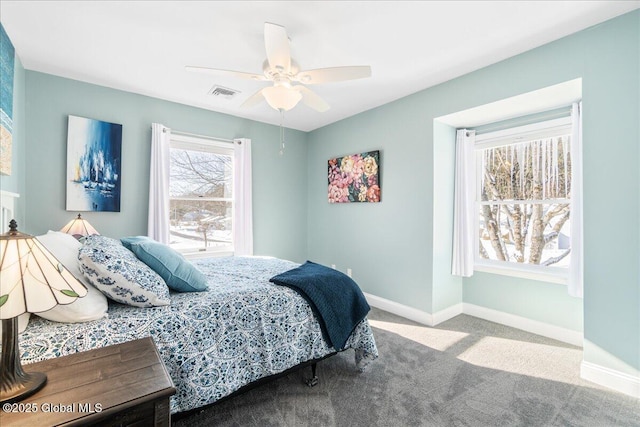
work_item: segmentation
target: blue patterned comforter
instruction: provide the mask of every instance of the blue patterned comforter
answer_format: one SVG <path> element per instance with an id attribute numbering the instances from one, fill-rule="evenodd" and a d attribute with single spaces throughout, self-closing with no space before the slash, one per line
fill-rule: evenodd
<path id="1" fill-rule="evenodd" d="M 288 261 L 266 258 L 232 258 L 197 259 L 194 263 L 209 279 L 209 290 L 201 293 L 171 293 L 171 305 L 151 308 L 137 308 L 110 302 L 108 318 L 97 321 L 76 324 L 58 323 L 33 316 L 26 331 L 20 335 L 20 347 L 24 364 L 123 342 L 146 336 L 152 336 L 178 392 L 171 398 L 171 413 L 189 410 L 212 403 L 232 393 L 244 385 L 264 377 L 281 372 L 300 363 L 324 356 L 334 351 L 323 339 L 320 326 L 308 304 L 294 290 L 269 283 L 271 277 L 299 265 Z M 344 347 L 355 349 L 355 365 L 360 371 L 379 354 L 366 317 L 356 328 Z"/>

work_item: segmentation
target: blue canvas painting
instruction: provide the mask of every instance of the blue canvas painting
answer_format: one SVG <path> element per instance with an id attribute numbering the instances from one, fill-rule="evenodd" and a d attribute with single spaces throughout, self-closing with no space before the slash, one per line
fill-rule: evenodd
<path id="1" fill-rule="evenodd" d="M 68 123 L 67 168 L 67 192 L 66 209 L 72 211 L 99 211 L 120 212 L 122 125 L 70 115 Z"/>
<path id="2" fill-rule="evenodd" d="M 15 52 L 14 48 L 1 23 L 0 25 L 0 174 L 11 175 L 12 155 L 12 129 L 13 123 L 12 119 L 13 99 L 14 70 Z"/>

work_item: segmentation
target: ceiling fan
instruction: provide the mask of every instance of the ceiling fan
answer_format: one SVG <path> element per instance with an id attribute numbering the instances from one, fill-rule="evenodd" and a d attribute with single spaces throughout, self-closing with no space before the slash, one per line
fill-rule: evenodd
<path id="1" fill-rule="evenodd" d="M 300 70 L 297 64 L 291 59 L 289 41 L 285 27 L 276 24 L 265 22 L 264 31 L 266 54 L 267 58 L 263 64 L 263 75 L 237 71 L 224 70 L 197 66 L 185 66 L 186 70 L 221 75 L 228 75 L 240 78 L 261 81 L 272 81 L 273 85 L 261 89 L 243 102 L 240 107 L 251 107 L 256 105 L 264 99 L 273 108 L 281 112 L 290 110 L 301 100 L 308 106 L 322 113 L 331 107 L 319 96 L 304 85 L 320 84 L 371 77 L 371 66 L 347 66 L 315 69 L 311 70 Z"/>

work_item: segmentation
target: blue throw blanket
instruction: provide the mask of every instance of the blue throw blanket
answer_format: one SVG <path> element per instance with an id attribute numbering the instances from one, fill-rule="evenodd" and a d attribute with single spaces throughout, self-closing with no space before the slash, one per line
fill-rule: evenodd
<path id="1" fill-rule="evenodd" d="M 305 298 L 319 319 L 327 342 L 337 350 L 343 350 L 347 340 L 359 322 L 363 320 L 370 308 L 358 285 L 349 277 L 339 271 L 308 261 L 305 264 L 271 278 L 270 281 L 278 285 L 286 286 L 296 291 Z"/>

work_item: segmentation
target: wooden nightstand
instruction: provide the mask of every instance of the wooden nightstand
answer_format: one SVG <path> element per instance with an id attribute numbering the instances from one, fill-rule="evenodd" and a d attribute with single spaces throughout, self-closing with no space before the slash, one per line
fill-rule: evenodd
<path id="1" fill-rule="evenodd" d="M 48 380 L 44 388 L 29 398 L 0 409 L 0 426 L 74 426 L 78 425 L 121 426 L 169 426 L 171 422 L 169 400 L 175 389 L 152 339 L 148 337 L 137 340 L 30 364 L 23 365 L 25 372 L 38 371 L 46 373 Z"/>

